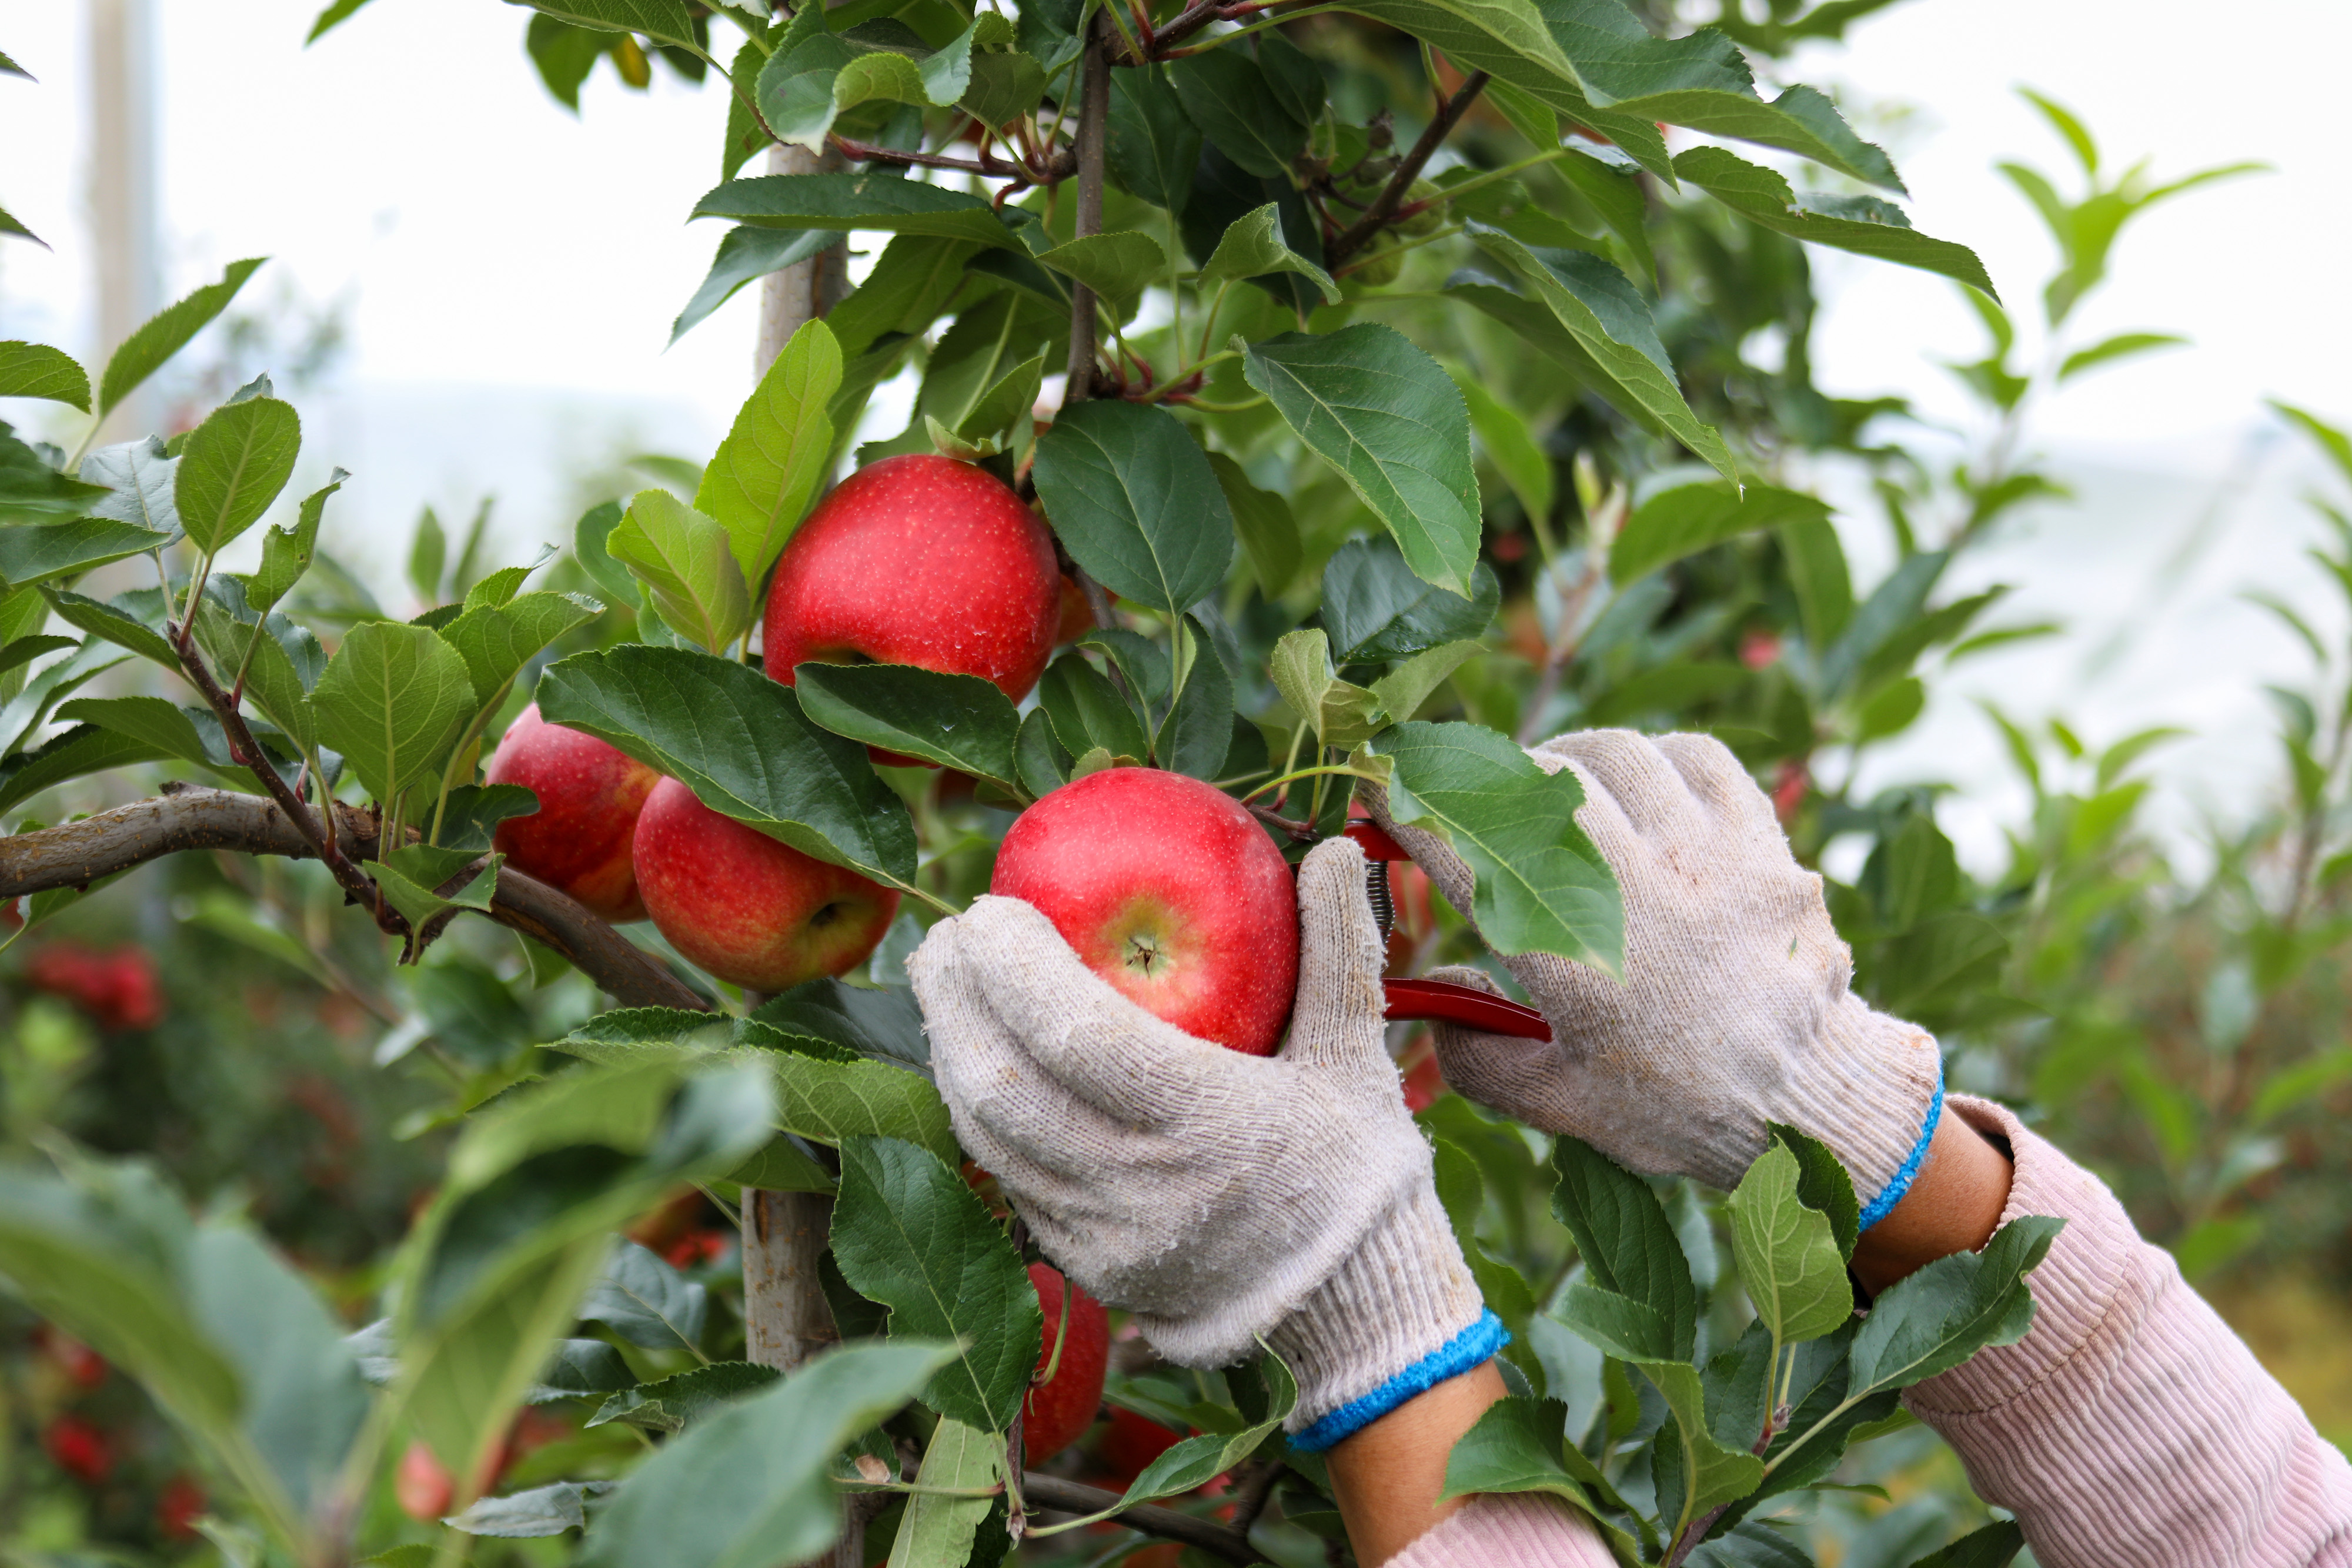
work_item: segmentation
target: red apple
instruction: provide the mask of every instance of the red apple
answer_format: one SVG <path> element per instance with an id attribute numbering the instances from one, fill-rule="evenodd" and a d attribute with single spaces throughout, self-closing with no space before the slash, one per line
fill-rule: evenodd
<path id="1" fill-rule="evenodd" d="M 544 722 L 535 703 L 524 709 L 507 731 L 486 769 L 486 782 L 517 784 L 532 789 L 541 802 L 537 814 L 499 823 L 492 842 L 515 869 L 565 892 L 607 920 L 624 922 L 646 918 L 632 863 L 632 841 L 640 810 L 661 774 L 593 736 Z"/>
<path id="2" fill-rule="evenodd" d="M 634 863 L 638 890 L 656 927 L 686 957 L 722 980 L 765 991 L 781 991 L 821 976 L 838 976 L 866 960 L 883 937 L 898 906 L 899 894 L 845 869 L 819 861 L 704 806 L 683 783 L 665 777 L 646 798 L 635 833 Z"/>
<path id="3" fill-rule="evenodd" d="M 1243 806 L 1206 783 L 1160 768 L 1108 768 L 1055 790 L 1024 811 L 1006 835 L 995 862 L 990 892 L 1025 901 L 1043 912 L 1091 969 L 1144 1009 L 1188 1032 L 1248 1054 L 1269 1055 L 1276 1048 L 1292 1005 L 1298 965 L 1298 931 L 1294 879 L 1281 854 Z"/>
<path id="4" fill-rule="evenodd" d="M 1125 1408 L 1114 1406 L 1109 1413 L 1109 1427 L 1101 1444 L 1101 1457 L 1109 1472 L 1108 1483 L 1122 1494 L 1151 1462 L 1183 1438 L 1182 1435 Z"/>
<path id="5" fill-rule="evenodd" d="M 1059 619 L 1061 582 L 1051 536 L 1039 517 L 1005 485 L 976 465 L 934 455 L 901 455 L 866 466 L 835 488 L 795 532 L 778 562 L 770 591 L 763 630 L 764 667 L 787 685 L 801 663 L 871 661 L 976 675 L 992 681 L 1016 703 L 1033 688 L 1050 656 Z"/>
<path id="6" fill-rule="evenodd" d="M 1070 1326 L 1062 1339 L 1060 1359 L 1051 1380 L 1033 1385 L 1024 1401 L 1024 1442 L 1026 1462 L 1034 1466 L 1066 1448 L 1091 1427 L 1101 1402 L 1108 1354 L 1108 1314 L 1099 1301 L 1074 1285 L 1068 1285 Z M 1028 1273 L 1044 1313 L 1044 1333 L 1036 1372 L 1042 1374 L 1054 1357 L 1066 1285 L 1062 1275 L 1046 1263 L 1030 1264 Z"/>

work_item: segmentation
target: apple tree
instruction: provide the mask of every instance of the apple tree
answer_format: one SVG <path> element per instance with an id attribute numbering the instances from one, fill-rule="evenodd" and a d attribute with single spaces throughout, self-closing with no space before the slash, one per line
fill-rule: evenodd
<path id="1" fill-rule="evenodd" d="M 1975 255 L 1909 226 L 1895 167 L 1815 88 L 1759 89 L 1758 68 L 1871 7 L 1788 5 L 1695 28 L 1608 0 L 1238 0 L 689 5 L 679 0 L 534 0 L 525 47 L 563 102 L 603 60 L 640 86 L 654 60 L 728 94 L 721 181 L 680 170 L 679 212 L 728 225 L 678 332 L 759 281 L 766 362 L 717 450 L 580 517 L 555 559 L 446 570 L 436 535 L 413 620 L 317 595 L 340 487 L 289 496 L 302 424 L 265 375 L 179 435 L 94 446 L 98 423 L 218 316 L 262 262 L 243 260 L 140 329 L 97 373 L 48 345 L 0 344 L 0 391 L 86 414 L 74 451 L 0 432 L 0 898 L 22 898 L 22 933 L 157 857 L 201 850 L 310 862 L 396 963 L 428 974 L 459 921 L 504 925 L 532 952 L 529 983 L 576 971 L 603 1004 L 578 1027 L 466 1063 L 448 1092 L 446 1168 L 356 1333 L 239 1218 L 191 1211 L 146 1167 L 56 1146 L 52 1172 L 0 1172 L 0 1274 L 33 1305 L 139 1377 L 226 1489 L 216 1538 L 283 1562 L 459 1562 L 485 1538 L 558 1537 L 594 1563 L 1075 1562 L 1076 1526 L 1102 1520 L 1217 1562 L 1344 1561 L 1325 1471 L 1279 1434 L 1294 1389 L 1278 1360 L 1186 1377 L 1122 1341 L 1104 1397 L 1169 1442 L 1104 1488 L 1024 1445 L 1078 1315 L 1027 1274 L 1035 1251 L 954 1144 L 901 965 L 926 925 L 985 890 L 994 845 L 1024 806 L 1101 768 L 1170 768 L 1231 792 L 1290 856 L 1342 829 L 1360 780 L 1456 845 L 1476 872 L 1478 923 L 1496 946 L 1620 967 L 1622 923 L 1609 870 L 1574 824 L 1578 782 L 1535 768 L 1519 745 L 1577 724 L 1702 725 L 1771 779 L 1789 820 L 1872 832 L 1878 847 L 1849 908 L 1871 993 L 1937 1028 L 1982 1015 L 2004 938 L 1932 888 L 1951 851 L 1909 799 L 1860 803 L 1811 789 L 1811 758 L 1898 732 L 1921 708 L 1920 656 L 1959 642 L 1998 594 L 1933 602 L 1949 553 L 2032 488 L 2000 475 L 1947 539 L 1910 522 L 1901 455 L 1863 439 L 1880 405 L 1828 399 L 1809 380 L 1807 245 L 1944 275 L 2005 323 Z M 1850 1444 L 1900 1427 L 1899 1389 L 2019 1333 L 2050 1225 L 2032 1221 L 1854 1311 L 1853 1191 L 1825 1150 L 1785 1133 L 1715 1216 L 1686 1186 L 1653 1188 L 1570 1140 L 1543 1141 L 1422 1084 L 1443 1196 L 1489 1301 L 1513 1328 L 1509 1400 L 1454 1453 L 1457 1490 L 1542 1490 L 1593 1515 L 1629 1563 L 1802 1563 L 1772 1499 L 1830 1482 Z M 771 994 L 686 961 L 683 935 L 604 918 L 499 847 L 551 801 L 483 770 L 523 705 L 688 789 L 707 810 L 897 898 L 899 917 L 856 952 Z M 797 529 L 846 473 L 909 454 L 971 464 L 1041 517 L 1076 612 L 1033 691 L 921 660 L 764 664 L 761 610 Z M 1904 548 L 1886 580 L 1858 591 L 1823 504 L 1798 481 L 1808 450 L 1883 465 Z M 740 1333 L 701 1283 L 614 1230 L 686 1187 L 740 1222 Z M 518 1490 L 496 1484 L 519 1414 L 546 1406 L 636 1434 L 642 1457 Z M 1394 954 L 1410 968 L 1472 954 L 1466 930 L 1406 874 Z M 21 816 L 59 784 L 161 769 L 161 791 L 56 826 Z M 384 1510 L 385 1489 L 422 1479 L 437 1536 Z M 873 434 L 867 408 L 893 380 L 914 397 L 904 430 Z M 2006 1562 L 2014 1529 L 1992 1525 L 1949 1561 Z M 915 554 L 889 587 L 916 602 L 947 569 Z M 1779 368 L 1747 358 L 1758 333 L 1780 335 Z"/>

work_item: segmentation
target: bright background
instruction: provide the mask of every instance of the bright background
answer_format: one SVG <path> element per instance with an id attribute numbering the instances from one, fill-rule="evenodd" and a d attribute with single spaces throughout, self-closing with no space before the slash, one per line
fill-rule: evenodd
<path id="1" fill-rule="evenodd" d="M 2243 817 L 2281 773 L 2260 685 L 2303 667 L 2287 636 L 2239 596 L 2259 585 L 2321 612 L 2326 602 L 2301 552 L 2316 525 L 2298 498 L 2318 470 L 2261 404 L 2273 395 L 2351 418 L 2352 317 L 2341 308 L 2341 269 L 2352 232 L 2337 141 L 2338 62 L 2352 55 L 2352 8 L 2321 0 L 2274 0 L 2216 14 L 2179 1 L 1912 0 L 1858 25 L 1848 47 L 1791 62 L 1789 78 L 1840 84 L 1851 111 L 1897 156 L 1918 228 L 1973 246 L 2021 316 L 2052 259 L 2043 231 L 1992 162 L 2020 157 L 2071 186 L 2072 159 L 2013 89 L 2031 84 L 2077 110 L 2118 166 L 2147 156 L 2160 179 L 2214 163 L 2259 158 L 2276 172 L 2201 191 L 2137 222 L 2116 251 L 2114 281 L 2081 315 L 2081 341 L 2135 328 L 2185 333 L 2194 345 L 2083 379 L 2035 414 L 2035 440 L 2077 488 L 2077 501 L 2025 512 L 1950 585 L 2016 584 L 1996 622 L 2064 619 L 2068 634 L 1964 665 L 1864 784 L 1940 777 L 1963 786 L 1943 819 L 1971 861 L 1989 866 L 2023 800 L 1978 698 L 2030 719 L 2062 713 L 2095 743 L 2162 721 L 2194 730 L 2166 764 L 2158 818 L 2189 859 L 2200 822 Z M 458 523 L 491 495 L 503 550 L 564 537 L 587 469 L 633 449 L 707 455 L 751 382 L 751 289 L 665 351 L 670 321 L 701 277 L 722 225 L 683 223 L 696 167 L 716 183 L 724 99 L 656 72 L 651 95 L 628 92 L 600 65 L 574 119 L 541 89 L 520 47 L 526 13 L 488 0 L 378 0 L 310 50 L 301 44 L 318 0 L 242 0 L 235 30 L 215 26 L 211 7 L 157 3 L 163 298 L 175 298 L 239 256 L 272 256 L 242 303 L 341 308 L 350 338 L 340 372 L 303 401 L 307 467 L 341 464 L 357 476 L 332 513 L 332 547 L 389 589 L 420 506 Z M 0 203 L 57 248 L 0 245 L 0 335 L 97 350 L 83 197 L 88 159 L 84 5 L 14 7 L 0 45 L 40 81 L 0 78 L 0 147 L 38 152 L 0 168 Z M 1908 395 L 1927 419 L 1960 423 L 1967 407 L 1939 363 L 1981 351 L 1976 320 L 1943 280 L 1832 252 L 1814 253 L 1830 300 L 1816 341 L 1817 379 L 1837 393 Z M 1841 519 L 1865 584 L 1888 550 L 1874 510 Z M 0 418 L 69 442 L 80 433 L 54 405 L 0 402 Z M 2200 112 L 2196 81 L 2228 83 L 2260 119 Z"/>

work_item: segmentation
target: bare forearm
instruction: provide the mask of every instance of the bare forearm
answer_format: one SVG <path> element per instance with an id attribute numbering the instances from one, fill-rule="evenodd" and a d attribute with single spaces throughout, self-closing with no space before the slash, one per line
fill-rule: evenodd
<path id="1" fill-rule="evenodd" d="M 1938 1258 L 1981 1248 L 1997 1228 L 2009 1197 L 2013 1172 L 2009 1157 L 1995 1145 L 1956 1114 L 1943 1115 L 1914 1185 L 1895 1207 L 1861 1238 L 1853 1259 L 1853 1274 L 1874 1296 Z"/>
<path id="2" fill-rule="evenodd" d="M 1491 1360 L 1415 1397 L 1332 1448 L 1328 1464 L 1336 1500 L 1361 1568 L 1377 1568 L 1464 1504 L 1466 1497 L 1440 1501 L 1452 1448 L 1490 1406 L 1507 1396 L 1507 1389 Z"/>

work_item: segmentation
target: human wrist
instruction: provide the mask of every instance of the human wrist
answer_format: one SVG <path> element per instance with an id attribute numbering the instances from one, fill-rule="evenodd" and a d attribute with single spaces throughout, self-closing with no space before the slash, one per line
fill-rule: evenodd
<path id="1" fill-rule="evenodd" d="M 1299 1383 L 1299 1401 L 1287 1425 L 1296 1445 L 1318 1452 L 1353 1434 L 1431 1387 L 1487 1360 L 1508 1338 L 1484 1303 L 1433 1188 L 1424 1183 L 1372 1228 L 1332 1276 L 1270 1332 L 1266 1341 Z"/>
<path id="2" fill-rule="evenodd" d="M 1854 1276 L 1874 1296 L 1938 1258 L 1980 1249 L 1998 1228 L 2009 1199 L 2013 1172 L 2011 1158 L 1989 1138 L 1955 1114 L 1940 1118 L 1929 1141 L 1916 1177 L 1883 1219 L 1862 1233 L 1851 1260 Z"/>

